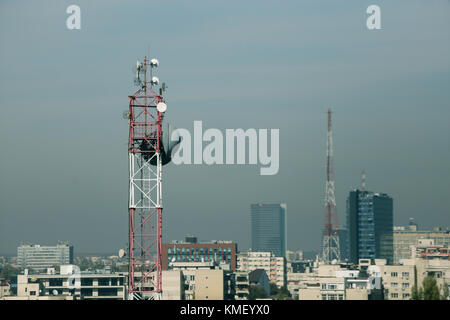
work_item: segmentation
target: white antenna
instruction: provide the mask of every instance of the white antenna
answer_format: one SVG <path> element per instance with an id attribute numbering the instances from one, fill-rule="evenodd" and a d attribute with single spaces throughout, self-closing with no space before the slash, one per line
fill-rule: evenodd
<path id="1" fill-rule="evenodd" d="M 151 81 L 151 85 L 158 85 L 159 83 L 159 78 L 155 76 L 153 77 L 152 77 Z"/>
<path id="2" fill-rule="evenodd" d="M 154 58 L 152 60 L 151 58 L 150 65 L 152 68 L 155 68 L 159 66 L 159 62 L 158 59 Z"/>

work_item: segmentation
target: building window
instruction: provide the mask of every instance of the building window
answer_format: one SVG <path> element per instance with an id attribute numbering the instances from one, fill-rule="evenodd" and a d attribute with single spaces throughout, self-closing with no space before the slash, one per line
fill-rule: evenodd
<path id="1" fill-rule="evenodd" d="M 391 298 L 398 298 L 398 293 L 391 293 Z"/>
<path id="2" fill-rule="evenodd" d="M 53 278 L 55 279 L 50 279 L 49 282 L 49 286 L 62 286 L 63 282 L 63 279 L 59 278 Z"/>
<path id="3" fill-rule="evenodd" d="M 32 296 L 36 295 L 36 291 L 30 291 L 30 295 Z"/>
<path id="4" fill-rule="evenodd" d="M 322 294 L 322 300 L 327 300 L 327 298 L 325 294 Z"/>
<path id="5" fill-rule="evenodd" d="M 391 277 L 398 277 L 398 273 L 396 272 L 391 272 Z"/>
<path id="6" fill-rule="evenodd" d="M 409 293 L 405 293 L 404 295 L 403 293 L 403 299 L 409 299 L 410 298 L 410 294 Z"/>
<path id="7" fill-rule="evenodd" d="M 93 294 L 93 290 L 91 289 L 81 289 L 81 296 L 92 296 Z"/>
<path id="8" fill-rule="evenodd" d="M 403 272 L 402 275 L 404 277 L 409 277 L 409 272 Z"/>
<path id="9" fill-rule="evenodd" d="M 339 299 L 339 300 L 343 300 L 343 295 L 341 294 L 338 295 Z"/>
<path id="10" fill-rule="evenodd" d="M 337 285 L 335 284 L 329 284 L 328 287 L 329 290 L 336 290 Z"/>
<path id="11" fill-rule="evenodd" d="M 391 287 L 394 288 L 398 288 L 398 283 L 393 282 L 392 284 L 391 282 Z"/>
<path id="12" fill-rule="evenodd" d="M 403 289 L 409 288 L 409 283 L 403 283 L 402 286 Z"/>
<path id="13" fill-rule="evenodd" d="M 92 286 L 93 284 L 93 280 L 88 278 L 82 278 L 81 281 L 81 286 Z"/>
<path id="14" fill-rule="evenodd" d="M 322 284 L 321 286 L 322 290 L 326 290 L 326 284 Z"/>
<path id="15" fill-rule="evenodd" d="M 98 289 L 98 296 L 117 296 L 117 289 L 115 288 L 101 288 L 103 289 Z"/>

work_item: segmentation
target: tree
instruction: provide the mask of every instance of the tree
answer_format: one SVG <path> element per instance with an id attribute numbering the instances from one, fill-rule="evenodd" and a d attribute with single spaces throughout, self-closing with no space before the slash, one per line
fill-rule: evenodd
<path id="1" fill-rule="evenodd" d="M 80 263 L 80 269 L 81 271 L 85 271 L 89 269 L 90 265 L 90 263 L 86 257 L 82 257 Z"/>
<path id="2" fill-rule="evenodd" d="M 270 283 L 270 292 L 272 296 L 276 297 L 277 300 L 284 300 L 292 295 L 290 293 L 285 286 L 280 288 L 278 288 L 276 284 L 272 283 Z"/>
<path id="3" fill-rule="evenodd" d="M 0 278 L 7 280 L 11 280 L 19 274 L 20 270 L 20 269 L 12 267 L 11 265 L 7 265 L 3 267 L 0 274 Z"/>
<path id="4" fill-rule="evenodd" d="M 249 300 L 254 300 L 258 298 L 267 298 L 267 294 L 263 287 L 259 286 L 250 286 L 249 289 Z"/>
<path id="5" fill-rule="evenodd" d="M 448 300 L 449 296 L 449 289 L 448 284 L 444 282 L 443 295 L 442 293 L 441 300 Z"/>
<path id="6" fill-rule="evenodd" d="M 414 284 L 414 286 L 412 288 L 411 300 L 420 300 L 419 291 L 416 284 Z"/>
<path id="7" fill-rule="evenodd" d="M 423 300 L 439 300 L 440 298 L 439 289 L 437 285 L 436 280 L 431 276 L 426 276 L 428 277 L 424 278 L 422 286 L 423 286 Z"/>

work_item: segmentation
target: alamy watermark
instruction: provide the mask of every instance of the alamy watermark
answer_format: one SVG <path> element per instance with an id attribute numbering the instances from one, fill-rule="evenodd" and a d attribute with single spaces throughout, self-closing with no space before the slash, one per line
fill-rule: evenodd
<path id="1" fill-rule="evenodd" d="M 203 132 L 203 125 L 202 121 L 194 121 L 193 138 L 190 132 L 186 129 L 180 128 L 171 133 L 171 141 L 178 141 L 181 136 L 181 141 L 179 146 L 172 158 L 172 162 L 177 165 L 184 164 L 230 165 L 239 164 L 260 165 L 260 175 L 274 175 L 278 173 L 279 169 L 279 129 L 255 129 L 251 128 L 244 131 L 244 129 L 226 129 L 224 135 L 220 129 L 210 128 Z"/>

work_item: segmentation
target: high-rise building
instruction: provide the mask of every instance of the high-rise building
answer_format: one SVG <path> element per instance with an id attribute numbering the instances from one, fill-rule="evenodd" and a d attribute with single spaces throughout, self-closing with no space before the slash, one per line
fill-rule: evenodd
<path id="1" fill-rule="evenodd" d="M 49 268 L 65 264 L 73 264 L 73 246 L 66 243 L 60 243 L 55 246 L 43 246 L 35 244 L 33 245 L 22 245 L 18 247 L 17 252 L 18 264 L 22 269 L 28 268 L 36 271 L 40 271 Z"/>
<path id="2" fill-rule="evenodd" d="M 251 204 L 251 247 L 252 251 L 261 251 L 270 252 L 278 257 L 285 257 L 286 255 L 287 232 L 286 228 L 286 204 Z"/>
<path id="3" fill-rule="evenodd" d="M 393 199 L 386 194 L 380 193 L 376 193 L 355 189 L 349 193 L 347 200 L 347 222 L 349 245 L 349 261 L 357 264 L 359 259 L 386 259 L 388 263 L 393 263 Z"/>

